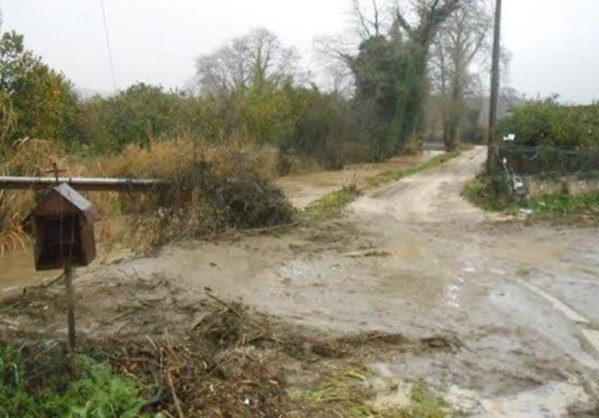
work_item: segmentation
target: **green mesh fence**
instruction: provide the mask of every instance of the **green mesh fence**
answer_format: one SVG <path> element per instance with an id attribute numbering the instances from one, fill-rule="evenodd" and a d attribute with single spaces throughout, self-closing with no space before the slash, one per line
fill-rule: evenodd
<path id="1" fill-rule="evenodd" d="M 591 177 L 599 177 L 599 147 L 592 148 L 581 150 L 560 148 L 548 146 L 524 147 L 513 144 L 499 146 L 496 150 L 496 154 L 500 161 L 507 160 L 507 164 L 510 170 L 516 174 L 522 176 L 532 175 L 539 176 L 568 176 Z"/>

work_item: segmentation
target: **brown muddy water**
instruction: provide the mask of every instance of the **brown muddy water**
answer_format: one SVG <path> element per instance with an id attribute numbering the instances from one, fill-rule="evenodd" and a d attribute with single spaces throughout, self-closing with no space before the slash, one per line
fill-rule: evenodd
<path id="1" fill-rule="evenodd" d="M 284 191 L 296 207 L 303 209 L 312 202 L 352 181 L 357 181 L 359 186 L 365 186 L 366 179 L 388 170 L 399 170 L 412 167 L 442 153 L 434 152 L 428 152 L 419 156 L 405 156 L 397 157 L 383 163 L 356 164 L 339 171 L 326 171 L 297 175 L 287 176 L 275 181 Z M 40 273 L 35 271 L 33 264 L 33 256 L 30 249 L 0 257 L 0 300 L 4 294 L 15 292 L 21 288 L 56 277 L 60 274 L 60 271 L 46 272 Z M 102 228 L 97 228 L 98 239 L 101 240 L 105 230 L 112 228 L 123 229 L 121 222 L 111 222 L 105 226 L 106 221 L 102 221 Z M 118 258 L 111 249 L 110 254 L 100 254 L 100 258 Z M 95 265 L 101 264 L 103 261 L 95 261 Z"/>
<path id="2" fill-rule="evenodd" d="M 35 272 L 33 256 L 30 251 L 20 251 L 18 252 L 0 257 L 0 300 L 4 294 L 13 292 L 19 289 L 50 278 L 58 276 L 59 272 Z"/>
<path id="3" fill-rule="evenodd" d="M 310 203 L 331 192 L 339 189 L 345 185 L 354 182 L 360 187 L 365 187 L 368 178 L 389 170 L 400 170 L 412 167 L 442 153 L 432 152 L 428 152 L 424 154 L 416 156 L 404 156 L 396 157 L 386 162 L 382 163 L 357 164 L 348 166 L 343 170 L 318 172 L 286 176 L 277 180 L 276 184 L 281 187 L 290 199 L 293 205 L 301 209 L 307 207 Z"/>

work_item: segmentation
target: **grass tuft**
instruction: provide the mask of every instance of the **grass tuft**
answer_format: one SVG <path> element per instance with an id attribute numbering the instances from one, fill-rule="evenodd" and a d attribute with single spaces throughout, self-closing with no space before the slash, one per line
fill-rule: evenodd
<path id="1" fill-rule="evenodd" d="M 357 185 L 355 177 L 351 182 L 345 185 L 341 189 L 331 192 L 309 205 L 302 214 L 302 219 L 307 220 L 317 220 L 337 216 L 352 202 L 364 192 Z M 400 170 L 389 170 L 372 177 L 366 179 L 366 184 L 370 187 L 375 187 L 392 182 L 396 181 L 419 172 L 434 168 L 460 155 L 461 151 L 455 151 L 432 158 L 423 163 L 411 168 Z"/>
<path id="2" fill-rule="evenodd" d="M 455 416 L 455 412 L 443 397 L 429 386 L 424 379 L 417 380 L 412 386 L 409 399 L 409 404 L 399 407 L 377 406 L 372 402 L 376 394 L 370 385 L 368 379 L 372 377 L 365 369 L 336 370 L 328 370 L 328 376 L 321 381 L 320 385 L 315 388 L 305 389 L 294 389 L 290 391 L 291 398 L 305 405 L 306 410 L 316 416 L 330 416 L 326 414 L 332 412 L 331 416 L 341 416 L 349 418 L 443 418 Z"/>
<path id="3" fill-rule="evenodd" d="M 461 151 L 456 150 L 430 159 L 423 163 L 411 168 L 400 170 L 389 170 L 367 179 L 367 184 L 372 187 L 380 186 L 392 182 L 397 181 L 405 177 L 427 170 L 434 168 L 462 154 Z"/>
<path id="4" fill-rule="evenodd" d="M 309 205 L 302 214 L 303 219 L 308 220 L 317 220 L 339 215 L 344 209 L 348 205 L 361 195 L 362 191 L 358 187 L 355 181 L 353 181 L 338 190 L 331 192 Z"/>

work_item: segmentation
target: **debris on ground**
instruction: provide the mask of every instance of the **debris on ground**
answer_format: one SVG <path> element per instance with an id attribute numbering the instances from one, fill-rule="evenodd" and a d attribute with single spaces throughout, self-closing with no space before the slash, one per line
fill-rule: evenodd
<path id="1" fill-rule="evenodd" d="M 138 306 L 134 311 L 108 312 L 96 320 L 107 325 L 105 334 L 97 330 L 86 331 L 86 311 L 82 313 L 79 351 L 95 359 L 108 363 L 121 375 L 132 378 L 146 388 L 144 411 L 148 413 L 163 412 L 166 416 L 265 417 L 295 416 L 299 417 L 362 416 L 357 412 L 370 411 L 368 416 L 392 416 L 368 403 L 376 395 L 367 381 L 368 371 L 358 364 L 368 358 L 384 357 L 390 352 L 427 352 L 431 350 L 451 351 L 460 349 L 461 343 L 452 336 L 434 336 L 428 339 L 412 340 L 404 336 L 375 332 L 330 337 L 309 329 L 291 325 L 271 316 L 252 311 L 240 303 L 226 301 L 207 291 L 205 299 L 194 307 L 176 302 L 179 290 L 155 277 L 152 283 L 131 282 L 137 288 Z M 26 294 L 7 301 L 0 307 L 0 346 L 17 343 L 22 347 L 37 347 L 40 341 L 50 341 L 62 353 L 66 353 L 62 325 L 65 308 L 59 290 L 51 288 L 31 288 Z M 65 366 L 63 357 L 34 355 L 27 358 L 29 370 L 35 370 L 32 383 L 38 389 L 52 382 L 51 375 Z M 144 288 L 155 290 L 152 301 L 148 301 Z M 178 321 L 168 322 L 163 319 L 177 317 Z M 37 323 L 38 329 L 26 326 Z M 25 354 L 36 350 L 24 349 Z M 163 315 L 162 322 L 156 314 Z"/>

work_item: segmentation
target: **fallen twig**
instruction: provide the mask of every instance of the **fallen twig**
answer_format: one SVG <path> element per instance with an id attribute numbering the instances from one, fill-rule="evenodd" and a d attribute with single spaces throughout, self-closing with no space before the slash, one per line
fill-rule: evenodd
<path id="1" fill-rule="evenodd" d="M 171 371 L 170 370 L 167 374 L 167 378 L 171 393 L 178 415 L 179 418 L 185 418 L 185 415 L 184 415 L 182 410 L 181 405 L 179 398 L 178 398 L 175 390 L 171 373 Z"/>
<path id="2" fill-rule="evenodd" d="M 240 311 L 221 299 L 209 292 L 206 292 L 206 295 L 212 299 L 219 303 L 235 314 L 241 319 L 245 319 L 245 315 L 243 315 Z"/>

